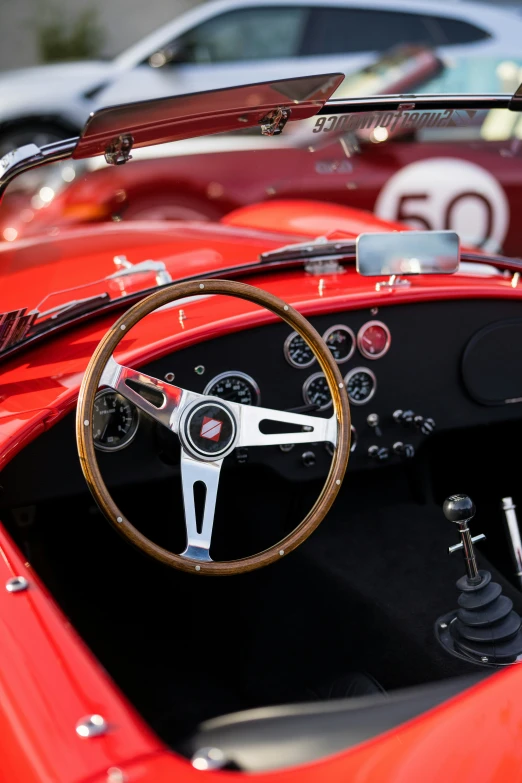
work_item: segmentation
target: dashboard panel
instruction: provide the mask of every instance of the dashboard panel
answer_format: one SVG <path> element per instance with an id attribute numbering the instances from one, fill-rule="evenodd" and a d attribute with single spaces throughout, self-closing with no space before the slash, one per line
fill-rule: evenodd
<path id="1" fill-rule="evenodd" d="M 426 302 L 311 316 L 310 321 L 321 334 L 336 335 L 340 368 L 352 398 L 351 412 L 356 444 L 350 459 L 348 471 L 369 470 L 410 460 L 424 441 L 438 433 L 516 419 L 522 415 L 522 337 L 511 346 L 507 370 L 510 391 L 520 387 L 521 393 L 507 404 L 485 405 L 470 393 L 463 374 L 463 359 L 470 344 L 476 354 L 476 338 L 485 328 L 510 321 L 522 322 L 522 303 L 510 300 L 478 300 Z M 319 406 L 318 416 L 332 415 L 319 382 L 317 362 L 305 358 L 299 367 L 288 361 L 289 327 L 283 323 L 273 323 L 211 339 L 169 354 L 139 367 L 148 374 L 202 394 L 205 390 L 271 408 L 291 410 L 315 403 Z M 172 474 L 179 464 L 180 446 L 176 436 L 141 413 L 135 431 L 132 413 L 123 408 L 123 448 L 98 452 L 99 465 L 109 485 L 160 480 Z M 297 481 L 325 477 L 330 465 L 331 447 L 325 443 L 281 448 L 277 446 L 238 449 L 225 460 L 225 465 L 267 466 L 288 480 Z M 77 464 L 73 417 L 71 413 L 13 460 L 30 459 L 30 453 L 55 446 L 62 455 L 67 476 L 62 484 L 64 493 L 80 492 L 84 486 Z M 376 323 L 379 328 L 369 333 L 375 352 L 370 359 L 361 348 L 360 336 Z M 38 484 L 37 495 L 49 494 L 44 473 L 31 479 Z M 503 329 L 493 330 L 493 334 L 505 334 Z M 346 339 L 339 339 L 342 325 Z M 49 462 L 37 455 L 41 465 Z M 367 376 L 374 379 L 367 388 Z"/>
<path id="2" fill-rule="evenodd" d="M 487 410 L 468 393 L 461 376 L 462 358 L 468 344 L 485 325 L 522 315 L 520 302 L 477 300 L 435 302 L 333 313 L 309 318 L 312 324 L 332 345 L 350 396 L 355 445 L 348 470 L 366 469 L 411 459 L 423 441 L 434 433 L 450 429 L 471 427 L 496 419 L 500 421 L 520 416 L 522 404 L 502 405 Z M 331 403 L 325 380 L 315 361 L 285 324 L 277 323 L 227 335 L 173 353 L 144 366 L 144 372 L 197 392 L 212 392 L 229 399 L 241 400 L 281 410 L 293 410 L 316 404 L 320 416 L 331 416 Z M 241 464 L 267 464 L 288 479 L 297 480 L 325 475 L 328 469 L 331 449 L 327 444 L 320 443 L 297 447 L 272 447 L 241 449 L 229 458 Z"/>

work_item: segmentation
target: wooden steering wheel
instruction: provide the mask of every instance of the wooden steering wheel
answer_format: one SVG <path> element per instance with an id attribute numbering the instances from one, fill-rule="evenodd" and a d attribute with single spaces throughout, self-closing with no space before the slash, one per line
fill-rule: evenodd
<path id="1" fill-rule="evenodd" d="M 77 444 L 82 469 L 92 495 L 107 518 L 119 532 L 147 554 L 172 567 L 192 573 L 226 575 L 250 571 L 280 559 L 301 544 L 321 523 L 337 495 L 345 473 L 350 451 L 350 414 L 348 398 L 339 369 L 326 345 L 318 333 L 302 315 L 274 295 L 243 283 L 223 280 L 205 280 L 176 284 L 152 294 L 135 305 L 119 319 L 101 340 L 86 369 L 79 395 L 76 424 Z M 143 318 L 158 308 L 183 298 L 199 295 L 230 295 L 253 302 L 275 313 L 301 335 L 312 350 L 327 380 L 333 403 L 334 413 L 329 419 L 234 403 L 183 389 L 116 363 L 113 354 L 123 336 Z M 329 472 L 319 497 L 303 521 L 277 544 L 257 554 L 232 561 L 213 561 L 209 554 L 218 484 L 223 459 L 237 447 L 309 443 L 327 440 L 335 447 Z M 93 436 L 93 406 L 99 387 L 110 387 L 158 422 L 177 434 L 181 443 L 181 475 L 187 537 L 186 549 L 178 555 L 155 544 L 133 526 L 115 504 L 101 476 L 96 459 Z M 259 425 L 266 420 L 302 427 L 302 431 L 274 434 L 262 434 Z M 197 525 L 193 485 L 202 481 L 207 488 L 202 523 Z M 152 390 L 147 399 L 138 392 Z M 158 399 L 158 405 L 152 403 L 150 399 Z"/>

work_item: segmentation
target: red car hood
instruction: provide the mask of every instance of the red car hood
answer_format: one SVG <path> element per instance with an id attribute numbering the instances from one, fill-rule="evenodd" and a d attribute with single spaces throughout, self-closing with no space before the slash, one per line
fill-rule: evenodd
<path id="1" fill-rule="evenodd" d="M 288 244 L 340 231 L 345 238 L 356 237 L 360 232 L 405 229 L 399 224 L 380 220 L 363 211 L 323 203 L 302 201 L 275 201 L 233 211 L 220 223 L 137 222 L 93 225 L 63 230 L 56 235 L 26 239 L 0 246 L 0 312 L 22 307 L 36 308 L 48 294 L 101 280 L 116 271 L 113 257 L 124 255 L 133 264 L 149 259 L 162 260 L 173 279 L 201 273 L 218 276 L 221 269 L 236 265 L 256 262 L 260 253 Z M 104 282 L 100 289 L 118 296 L 155 285 L 155 273 L 146 273 Z M 68 292 L 64 299 L 80 298 L 100 292 L 89 287 L 84 290 Z"/>

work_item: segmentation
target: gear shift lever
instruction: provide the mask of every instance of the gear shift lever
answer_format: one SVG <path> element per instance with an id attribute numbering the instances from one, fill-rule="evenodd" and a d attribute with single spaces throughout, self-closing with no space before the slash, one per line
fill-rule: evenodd
<path id="1" fill-rule="evenodd" d="M 453 495 L 446 499 L 443 505 L 443 512 L 448 521 L 458 524 L 461 538 L 461 542 L 454 546 L 448 548 L 450 554 L 456 551 L 463 550 L 465 560 L 467 576 L 468 581 L 472 584 L 479 584 L 481 580 L 476 563 L 473 544 L 480 540 L 485 540 L 485 536 L 481 534 L 472 538 L 468 524 L 475 515 L 476 511 L 473 501 L 467 495 Z"/>
<path id="2" fill-rule="evenodd" d="M 482 535 L 472 538 L 468 524 L 475 514 L 475 505 L 467 495 L 452 495 L 443 503 L 443 513 L 449 521 L 458 525 L 461 543 L 449 548 L 450 553 L 462 550 L 465 562 L 466 574 L 457 581 L 457 588 L 460 593 L 458 600 L 459 608 L 440 618 L 435 625 L 436 635 L 443 647 L 453 655 L 476 663 L 488 665 L 502 665 L 516 662 L 522 654 L 522 618 L 514 611 L 511 599 L 503 595 L 501 585 L 491 581 L 491 572 L 477 568 L 473 543 L 486 537 Z"/>

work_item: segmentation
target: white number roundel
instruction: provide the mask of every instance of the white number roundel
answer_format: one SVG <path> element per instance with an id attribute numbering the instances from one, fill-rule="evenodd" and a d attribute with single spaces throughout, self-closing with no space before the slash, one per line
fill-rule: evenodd
<path id="1" fill-rule="evenodd" d="M 463 243 L 484 247 L 493 252 L 501 248 L 509 227 L 509 204 L 503 189 L 497 181 L 488 171 L 474 163 L 452 158 L 433 158 L 409 164 L 391 176 L 378 195 L 375 206 L 375 213 L 380 218 L 403 221 L 415 228 L 436 230 L 449 229 L 457 232 Z"/>

